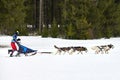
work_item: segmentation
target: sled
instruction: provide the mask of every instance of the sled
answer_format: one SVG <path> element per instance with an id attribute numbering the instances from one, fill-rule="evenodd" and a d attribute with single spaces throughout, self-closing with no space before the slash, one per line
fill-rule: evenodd
<path id="1" fill-rule="evenodd" d="M 18 46 L 19 49 L 17 51 L 16 49 L 17 53 L 15 56 L 16 56 L 16 57 L 21 55 L 19 54 L 24 54 L 26 56 L 32 56 L 36 54 L 37 52 L 37 50 L 34 50 L 25 46 L 21 45 L 19 41 L 21 40 L 19 39 L 17 39 L 17 42 L 16 42 Z M 10 54 L 10 57 L 13 57 L 13 53 L 16 52 L 14 50 L 10 49 L 8 50 L 8 54 Z"/>
<path id="2" fill-rule="evenodd" d="M 52 54 L 54 52 L 49 52 L 45 51 L 41 52 L 38 52 L 38 50 L 34 50 L 25 46 L 19 44 L 19 50 L 15 52 L 18 52 L 16 53 L 18 54 L 14 55 L 11 56 L 11 53 L 14 53 L 14 51 L 11 49 L 8 50 L 8 55 L 9 53 L 11 58 L 12 57 L 14 56 L 17 57 L 20 57 L 21 53 L 22 54 L 26 56 L 33 56 L 37 54 Z"/>
<path id="3" fill-rule="evenodd" d="M 19 57 L 19 54 L 25 54 L 25 56 L 29 56 L 27 55 L 31 56 L 36 54 L 37 52 L 37 50 L 33 50 L 33 49 L 27 47 L 20 44 L 19 47 L 18 54 L 17 54 Z"/>
<path id="4" fill-rule="evenodd" d="M 26 56 L 32 56 L 36 54 L 37 52 L 37 50 L 33 50 L 33 49 L 27 47 L 20 44 L 18 45 L 19 49 L 18 51 L 17 49 L 17 54 L 15 55 L 16 57 L 21 55 L 19 54 L 24 54 Z M 15 51 L 11 49 L 9 49 L 8 52 L 9 55 L 10 53 L 10 57 L 13 57 L 12 53 L 13 55 Z"/>
<path id="5" fill-rule="evenodd" d="M 53 52 L 36 52 L 39 50 L 34 50 L 25 46 L 20 44 L 20 39 L 17 39 L 17 42 L 16 42 L 18 46 L 19 50 L 18 48 L 17 53 L 15 56 L 16 56 L 16 57 L 21 55 L 19 54 L 24 54 L 26 56 L 32 56 L 38 53 L 45 54 L 51 54 Z M 9 51 L 8 49 L 8 54 L 10 54 L 10 57 L 13 57 L 13 54 L 15 51 L 11 49 Z"/>
<path id="6" fill-rule="evenodd" d="M 38 50 L 34 50 L 22 45 L 19 45 L 19 48 L 18 53 L 31 54 L 30 56 L 32 56 L 38 53 L 43 54 L 51 54 L 53 52 L 46 52 L 48 51 L 42 52 L 38 52 Z"/>

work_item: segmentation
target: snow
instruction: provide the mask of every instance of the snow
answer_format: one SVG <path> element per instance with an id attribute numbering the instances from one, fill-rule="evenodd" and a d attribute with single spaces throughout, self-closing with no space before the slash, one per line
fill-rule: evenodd
<path id="1" fill-rule="evenodd" d="M 7 48 L 0 48 L 0 80 L 120 80 L 120 55 L 119 50 L 120 38 L 101 39 L 87 40 L 71 40 L 55 38 L 42 38 L 39 36 L 33 37 L 35 36 L 20 36 L 21 40 L 22 40 L 21 43 L 26 46 L 30 48 L 38 50 L 38 52 L 47 51 L 51 51 L 54 53 L 50 54 L 38 54 L 34 56 L 24 57 L 26 56 L 18 57 L 9 57 L 7 50 L 10 49 L 10 42 L 12 38 L 11 36 L 1 36 L 0 39 L 0 45 L 9 45 L 9 47 Z M 69 55 L 67 52 L 65 55 L 55 55 L 56 50 L 54 47 L 54 45 L 56 45 L 60 47 L 77 46 L 82 46 L 87 47 L 88 51 L 88 52 L 83 54 L 78 54 L 74 53 L 73 55 Z M 95 54 L 93 50 L 91 50 L 92 45 L 93 46 L 100 45 L 105 45 L 107 44 L 112 44 L 116 47 L 115 48 L 110 50 L 109 53 L 110 54 Z"/>

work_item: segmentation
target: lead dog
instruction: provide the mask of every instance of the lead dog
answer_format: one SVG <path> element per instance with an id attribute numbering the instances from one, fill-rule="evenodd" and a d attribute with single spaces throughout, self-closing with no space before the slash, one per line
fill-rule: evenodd
<path id="1" fill-rule="evenodd" d="M 95 46 L 90 49 L 95 50 L 96 55 L 97 54 L 101 52 L 102 54 L 104 52 L 108 54 L 108 51 L 112 48 L 113 50 L 114 46 L 111 44 L 107 45 L 97 46 Z"/>
<path id="2" fill-rule="evenodd" d="M 104 51 L 104 52 L 108 54 L 108 51 L 112 48 L 113 50 L 114 46 L 111 44 L 107 45 L 101 46 Z"/>

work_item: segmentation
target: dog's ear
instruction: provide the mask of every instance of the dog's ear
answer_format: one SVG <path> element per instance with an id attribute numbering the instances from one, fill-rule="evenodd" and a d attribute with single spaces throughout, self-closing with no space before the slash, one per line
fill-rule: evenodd
<path id="1" fill-rule="evenodd" d="M 112 44 L 109 45 L 114 46 Z"/>

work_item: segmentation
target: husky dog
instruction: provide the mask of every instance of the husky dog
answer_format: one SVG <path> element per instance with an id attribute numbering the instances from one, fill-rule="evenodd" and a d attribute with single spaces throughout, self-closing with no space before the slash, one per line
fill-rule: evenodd
<path id="1" fill-rule="evenodd" d="M 70 54 L 73 54 L 73 52 L 78 51 L 78 55 L 79 53 L 83 54 L 82 51 L 85 51 L 87 54 L 87 50 L 88 51 L 86 47 L 82 47 L 78 46 L 80 47 L 72 47 L 72 50 Z"/>
<path id="2" fill-rule="evenodd" d="M 111 44 L 107 45 L 97 46 L 95 46 L 90 49 L 95 50 L 95 53 L 98 54 L 99 52 L 103 53 L 103 51 L 108 54 L 108 51 L 112 48 L 113 50 L 114 46 Z"/>
<path id="3" fill-rule="evenodd" d="M 106 53 L 108 54 L 108 51 L 112 48 L 113 50 L 114 46 L 111 44 L 102 46 L 101 47 L 105 52 Z"/>
<path id="4" fill-rule="evenodd" d="M 83 54 L 82 51 L 83 51 L 87 52 L 87 48 L 85 47 L 57 47 L 55 44 L 54 46 L 57 50 L 56 55 L 57 53 L 61 54 L 63 51 L 65 55 L 65 52 L 67 52 L 71 55 L 74 53 L 72 52 L 78 51 L 79 52 L 78 55 L 79 53 Z"/>
<path id="5" fill-rule="evenodd" d="M 56 54 L 60 53 L 58 54 L 60 55 L 63 51 L 64 53 L 65 55 L 65 52 L 68 52 L 68 54 L 70 49 L 71 51 L 71 47 L 57 47 L 55 44 L 54 46 L 57 50 Z"/>

